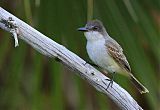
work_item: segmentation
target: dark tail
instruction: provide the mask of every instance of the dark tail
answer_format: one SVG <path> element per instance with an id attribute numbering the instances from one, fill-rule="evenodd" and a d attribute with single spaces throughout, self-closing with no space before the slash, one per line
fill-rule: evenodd
<path id="1" fill-rule="evenodd" d="M 130 79 L 131 81 L 141 94 L 146 93 L 150 92 L 148 90 L 148 89 L 143 86 L 131 73 L 130 75 Z"/>

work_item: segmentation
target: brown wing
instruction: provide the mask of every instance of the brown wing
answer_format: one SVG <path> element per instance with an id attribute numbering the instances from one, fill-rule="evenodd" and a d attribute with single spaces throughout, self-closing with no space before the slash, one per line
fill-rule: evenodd
<path id="1" fill-rule="evenodd" d="M 126 70 L 126 71 L 131 72 L 131 69 L 129 64 L 124 54 L 123 55 L 123 50 L 120 46 L 116 41 L 110 42 L 112 41 L 107 41 L 106 44 L 107 49 L 109 54 L 119 65 L 121 67 Z"/>

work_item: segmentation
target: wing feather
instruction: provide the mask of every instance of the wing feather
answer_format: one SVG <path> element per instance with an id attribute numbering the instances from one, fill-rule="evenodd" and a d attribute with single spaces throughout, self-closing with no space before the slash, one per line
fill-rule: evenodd
<path id="1" fill-rule="evenodd" d="M 119 44 L 115 41 L 110 42 L 112 41 L 107 41 L 106 44 L 107 49 L 109 54 L 115 61 L 115 63 L 116 61 L 118 65 L 124 69 L 129 72 L 131 72 L 131 69 L 129 64 L 124 54 L 123 55 L 123 50 Z"/>

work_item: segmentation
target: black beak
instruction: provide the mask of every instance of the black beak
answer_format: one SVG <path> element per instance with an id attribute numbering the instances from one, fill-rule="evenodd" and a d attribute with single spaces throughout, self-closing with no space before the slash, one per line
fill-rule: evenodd
<path id="1" fill-rule="evenodd" d="M 81 28 L 76 29 L 79 31 L 87 32 L 89 30 L 85 27 L 81 27 Z"/>

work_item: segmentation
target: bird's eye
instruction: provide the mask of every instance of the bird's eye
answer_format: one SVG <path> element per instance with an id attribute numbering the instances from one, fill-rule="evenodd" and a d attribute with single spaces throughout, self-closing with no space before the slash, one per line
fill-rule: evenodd
<path id="1" fill-rule="evenodd" d="M 94 26 L 93 29 L 94 30 L 98 30 L 98 26 Z"/>

